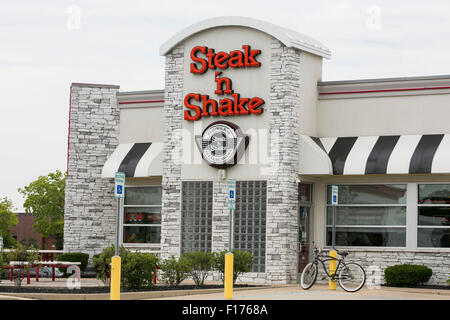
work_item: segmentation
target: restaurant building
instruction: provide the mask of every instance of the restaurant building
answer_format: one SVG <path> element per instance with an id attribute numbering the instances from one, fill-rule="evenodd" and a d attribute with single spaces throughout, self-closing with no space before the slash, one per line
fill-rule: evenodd
<path id="1" fill-rule="evenodd" d="M 159 54 L 165 57 L 165 88 L 161 90 L 122 92 L 118 85 L 72 83 L 70 91 L 70 122 L 65 209 L 64 250 L 88 252 L 92 255 L 114 243 L 117 205 L 114 195 L 114 174 L 118 171 L 126 173 L 126 190 L 120 217 L 120 242 L 128 248 L 155 253 L 163 259 L 196 250 L 219 251 L 228 249 L 229 238 L 228 179 L 236 179 L 236 206 L 233 216 L 232 248 L 251 251 L 254 257 L 253 271 L 240 276 L 243 281 L 277 283 L 296 283 L 299 273 L 311 257 L 312 241 L 321 247 L 331 248 L 331 185 L 339 185 L 336 225 L 336 248 L 346 248 L 350 253 L 348 259 L 357 260 L 367 269 L 372 265 L 384 270 L 387 266 L 404 263 L 425 264 L 434 270 L 430 283 L 444 284 L 450 273 L 450 76 L 438 76 L 340 81 L 322 81 L 323 59 L 330 59 L 331 53 L 323 44 L 303 34 L 261 21 L 242 17 L 219 17 L 197 23 L 179 32 L 162 45 Z M 377 63 L 376 57 L 368 57 L 368 63 Z"/>

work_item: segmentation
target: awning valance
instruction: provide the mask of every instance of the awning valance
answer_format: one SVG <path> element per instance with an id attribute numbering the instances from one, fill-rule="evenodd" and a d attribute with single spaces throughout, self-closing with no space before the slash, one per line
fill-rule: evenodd
<path id="1" fill-rule="evenodd" d="M 163 143 L 159 142 L 147 143 L 128 143 L 120 144 L 105 163 L 102 170 L 102 178 L 114 178 L 116 172 L 124 172 L 127 177 L 139 177 L 162 176 L 163 151 Z"/>
<path id="2" fill-rule="evenodd" d="M 328 155 L 323 146 L 318 138 L 302 135 L 300 135 L 300 155 L 299 170 L 300 174 L 324 174 L 328 175 L 333 174 L 333 170 L 331 161 Z"/>
<path id="3" fill-rule="evenodd" d="M 450 173 L 450 134 L 428 134 L 426 135 L 403 135 L 381 136 L 349 137 L 334 137 L 316 138 L 310 137 L 316 144 L 325 151 L 332 165 L 332 174 L 337 175 L 391 174 L 409 174 L 432 173 Z M 304 173 L 300 170 L 300 174 L 309 174 Z M 301 154 L 301 158 L 305 155 Z"/>

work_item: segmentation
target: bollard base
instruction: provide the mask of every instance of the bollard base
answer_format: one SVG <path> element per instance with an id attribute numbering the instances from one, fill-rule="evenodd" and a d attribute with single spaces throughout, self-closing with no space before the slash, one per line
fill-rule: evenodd
<path id="1" fill-rule="evenodd" d="M 114 256 L 112 257 L 111 268 L 111 279 L 110 296 L 110 300 L 120 300 L 120 292 L 121 270 L 121 260 L 120 256 Z"/>
<path id="2" fill-rule="evenodd" d="M 229 253 L 225 254 L 225 258 L 224 287 L 224 298 L 227 299 L 232 299 L 233 295 L 233 262 L 234 258 L 233 254 L 229 252 Z"/>
<path id="3" fill-rule="evenodd" d="M 330 275 L 332 275 L 336 273 L 336 260 L 330 260 L 329 265 L 329 271 Z M 329 279 L 329 290 L 336 290 L 336 281 L 334 281 L 331 279 Z M 329 253 L 330 257 L 337 258 L 337 253 L 335 250 L 331 250 Z"/>

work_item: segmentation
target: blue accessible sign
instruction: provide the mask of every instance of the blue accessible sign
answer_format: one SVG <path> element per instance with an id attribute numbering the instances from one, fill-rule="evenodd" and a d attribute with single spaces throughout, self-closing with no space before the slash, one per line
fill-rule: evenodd
<path id="1" fill-rule="evenodd" d="M 125 173 L 121 172 L 116 172 L 115 177 L 115 185 L 114 190 L 116 199 L 117 198 L 124 198 L 125 190 Z"/>
<path id="2" fill-rule="evenodd" d="M 232 179 L 228 179 L 228 191 L 229 189 L 228 196 L 228 206 L 229 210 L 235 210 L 235 200 L 236 202 L 235 194 L 236 184 L 236 180 Z"/>

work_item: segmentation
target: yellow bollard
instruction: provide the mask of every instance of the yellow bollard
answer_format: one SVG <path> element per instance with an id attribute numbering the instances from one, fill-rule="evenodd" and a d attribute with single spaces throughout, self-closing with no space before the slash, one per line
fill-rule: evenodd
<path id="1" fill-rule="evenodd" d="M 114 256 L 112 257 L 111 268 L 111 277 L 110 296 L 110 300 L 120 300 L 120 292 L 121 270 L 121 260 L 120 256 Z"/>
<path id="2" fill-rule="evenodd" d="M 233 295 L 233 257 L 234 257 L 232 253 L 227 253 L 226 255 L 225 253 L 225 258 L 224 287 L 224 298 L 227 299 L 232 299 Z"/>
<path id="3" fill-rule="evenodd" d="M 331 275 L 335 274 L 336 270 L 337 261 L 335 260 L 330 260 L 329 263 L 329 271 L 330 275 Z M 336 281 L 329 279 L 329 289 L 332 290 L 336 290 Z M 337 258 L 337 252 L 334 250 L 330 250 L 329 255 L 331 256 L 329 257 Z"/>

